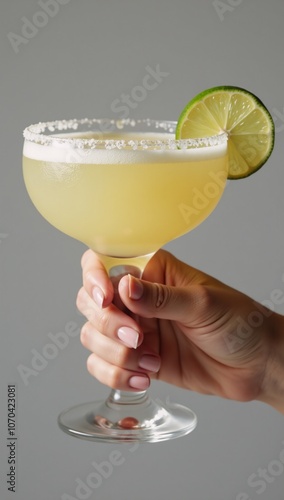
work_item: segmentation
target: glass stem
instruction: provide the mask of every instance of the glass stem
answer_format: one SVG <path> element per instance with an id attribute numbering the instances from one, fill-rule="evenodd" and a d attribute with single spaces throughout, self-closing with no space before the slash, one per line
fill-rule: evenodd
<path id="1" fill-rule="evenodd" d="M 139 404 L 145 402 L 148 396 L 147 395 L 147 391 L 133 392 L 124 391 L 116 390 L 112 390 L 106 402 L 107 405 L 110 406 L 119 404 L 120 405 Z"/>
<path id="2" fill-rule="evenodd" d="M 100 255 L 100 258 L 106 268 L 114 286 L 115 293 L 116 295 L 119 281 L 124 276 L 130 274 L 138 278 L 141 278 L 145 267 L 148 262 L 153 255 L 152 253 L 147 255 L 138 257 L 130 258 L 111 257 Z M 106 403 L 108 405 L 117 404 L 121 405 L 132 404 L 136 405 L 145 402 L 147 398 L 146 391 L 136 391 L 138 392 L 128 391 L 112 390 Z M 116 299 L 114 299 L 115 303 Z"/>
<path id="3" fill-rule="evenodd" d="M 154 251 L 153 253 L 141 256 L 133 257 L 112 257 L 98 254 L 100 259 L 104 265 L 110 277 L 115 283 L 125 275 L 130 274 L 138 278 L 141 278 L 144 270 L 148 262 L 154 254 Z"/>

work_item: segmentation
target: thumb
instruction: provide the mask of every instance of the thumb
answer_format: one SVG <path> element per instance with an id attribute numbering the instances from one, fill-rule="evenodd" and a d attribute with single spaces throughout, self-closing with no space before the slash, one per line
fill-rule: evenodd
<path id="1" fill-rule="evenodd" d="M 211 295 L 205 287 L 200 285 L 193 285 L 186 287 L 177 287 L 144 281 L 136 278 L 131 275 L 127 275 L 121 279 L 118 288 L 120 296 L 126 307 L 134 313 L 146 318 L 155 318 L 171 320 L 193 325 L 194 321 L 200 321 L 206 311 L 206 307 L 208 295 Z"/>

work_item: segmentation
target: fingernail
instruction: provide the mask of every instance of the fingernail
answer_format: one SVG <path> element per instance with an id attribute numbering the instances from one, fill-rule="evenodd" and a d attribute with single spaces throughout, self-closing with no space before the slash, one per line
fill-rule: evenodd
<path id="1" fill-rule="evenodd" d="M 152 355 L 146 355 L 146 354 L 142 356 L 139 362 L 139 367 L 151 372 L 153 372 L 155 373 L 159 371 L 161 362 L 159 357 Z"/>
<path id="2" fill-rule="evenodd" d="M 98 307 L 102 308 L 102 307 L 104 300 L 104 294 L 102 290 L 98 287 L 94 287 L 92 291 L 92 295 L 95 302 L 98 306 Z"/>
<path id="3" fill-rule="evenodd" d="M 145 390 L 149 387 L 150 383 L 149 378 L 146 376 L 139 376 L 135 375 L 137 376 L 132 376 L 129 380 L 129 386 L 135 389 L 140 390 Z"/>
<path id="4" fill-rule="evenodd" d="M 129 347 L 134 348 L 136 349 L 138 344 L 139 336 L 138 332 L 133 329 L 129 327 L 120 327 L 117 333 L 118 338 L 123 341 L 126 346 Z"/>
<path id="5" fill-rule="evenodd" d="M 143 291 L 143 284 L 138 280 L 133 277 L 134 276 L 129 275 L 129 298 L 136 300 L 140 299 L 142 297 Z"/>

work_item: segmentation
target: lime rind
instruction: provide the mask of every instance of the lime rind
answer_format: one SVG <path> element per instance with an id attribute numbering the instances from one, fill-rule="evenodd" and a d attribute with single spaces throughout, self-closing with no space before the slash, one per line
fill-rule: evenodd
<path id="1" fill-rule="evenodd" d="M 176 139 L 201 137 L 219 134 L 224 132 L 228 133 L 228 179 L 238 179 L 247 177 L 257 171 L 267 161 L 273 150 L 275 137 L 275 129 L 273 120 L 271 115 L 260 99 L 248 91 L 240 87 L 224 86 L 219 86 L 204 91 L 199 94 L 185 107 L 178 121 L 176 132 Z"/>

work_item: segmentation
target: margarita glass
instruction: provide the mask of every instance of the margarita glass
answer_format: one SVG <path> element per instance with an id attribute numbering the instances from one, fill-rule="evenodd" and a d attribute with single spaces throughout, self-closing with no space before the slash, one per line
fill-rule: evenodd
<path id="1" fill-rule="evenodd" d="M 122 276 L 130 273 L 140 278 L 146 265 L 157 250 L 170 241 L 188 232 L 201 223 L 214 209 L 221 197 L 225 187 L 227 176 L 227 134 L 200 139 L 174 140 L 176 122 L 151 120 L 110 120 L 84 119 L 57 121 L 32 125 L 24 131 L 23 171 L 26 188 L 33 203 L 43 217 L 59 230 L 84 243 L 98 253 L 114 283 Z M 197 421 L 194 412 L 180 405 L 151 400 L 146 391 L 130 392 L 112 390 L 108 400 L 81 404 L 61 413 L 58 420 L 60 426 L 65 432 L 84 439 L 112 442 L 140 441 L 157 442 L 185 435 L 194 429 Z"/>

